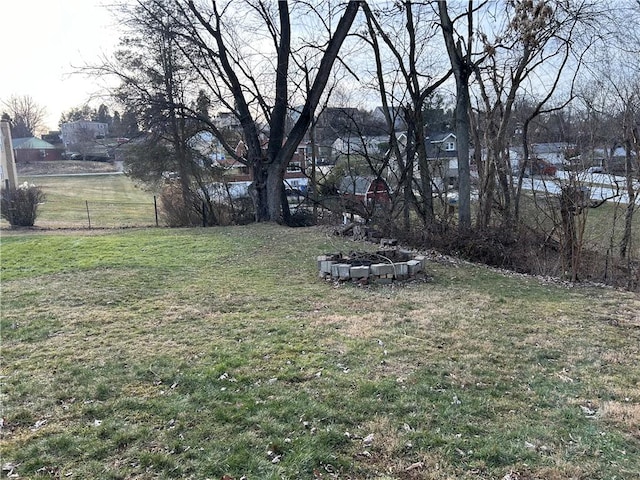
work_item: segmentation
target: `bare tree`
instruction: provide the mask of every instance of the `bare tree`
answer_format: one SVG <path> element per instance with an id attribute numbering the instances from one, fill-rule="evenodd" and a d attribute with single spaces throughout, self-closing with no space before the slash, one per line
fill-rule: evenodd
<path id="1" fill-rule="evenodd" d="M 470 133 L 470 120 L 469 116 L 470 100 L 469 85 L 476 66 L 482 62 L 483 57 L 475 54 L 473 50 L 474 26 L 474 12 L 484 6 L 487 2 L 482 2 L 474 7 L 473 1 L 469 0 L 466 11 L 452 20 L 449 14 L 448 3 L 442 0 L 437 3 L 442 32 L 456 83 L 456 98 L 455 119 L 458 155 L 459 195 L 459 224 L 462 229 L 471 229 L 471 188 L 469 155 Z M 461 23 L 466 22 L 466 40 L 464 35 L 457 32 L 455 23 L 459 21 Z"/>
<path id="2" fill-rule="evenodd" d="M 246 156 L 236 158 L 252 170 L 257 221 L 287 222 L 288 206 L 284 192 L 283 179 L 286 168 L 312 122 L 342 45 L 356 17 L 360 2 L 349 0 L 334 29 L 331 20 L 336 12 L 325 12 L 328 16 L 323 19 L 315 8 L 303 2 L 294 4 L 302 13 L 314 17 L 317 23 L 326 32 L 325 45 L 306 45 L 304 38 L 298 39 L 299 45 L 295 45 L 291 25 L 292 6 L 285 2 L 279 2 L 275 5 L 259 1 L 246 1 L 243 8 L 244 28 L 251 24 L 252 39 L 233 25 L 239 11 L 226 2 L 213 2 L 208 7 L 191 0 L 181 4 L 182 15 L 179 19 L 190 33 L 182 39 L 197 49 L 198 55 L 190 58 L 208 94 L 236 116 L 242 128 L 247 149 Z M 315 74 L 307 89 L 304 81 L 296 83 L 290 70 L 292 59 L 302 51 L 309 48 L 317 50 L 316 63 L 312 69 Z M 287 130 L 287 116 L 291 99 L 297 97 L 302 105 L 297 120 Z M 255 39 L 262 36 L 267 52 L 256 51 Z M 259 121 L 264 121 L 268 128 L 261 131 Z M 213 134 L 220 137 L 220 132 L 211 124 Z"/>
<path id="3" fill-rule="evenodd" d="M 627 85 L 632 88 L 627 92 L 620 92 L 624 107 L 622 114 L 622 130 L 625 153 L 625 167 L 626 189 L 628 200 L 625 222 L 624 234 L 620 242 L 619 255 L 624 259 L 629 257 L 629 252 L 632 241 L 632 231 L 634 214 L 637 208 L 636 201 L 638 194 L 637 182 L 640 181 L 640 85 L 636 72 L 635 83 Z"/>
<path id="4" fill-rule="evenodd" d="M 627 36 L 626 32 L 620 32 L 619 41 L 622 47 L 617 51 L 621 54 L 614 57 L 619 66 L 614 72 L 607 70 L 602 72 L 615 93 L 616 102 L 619 106 L 621 125 L 621 141 L 625 151 L 625 172 L 627 199 L 627 205 L 624 232 L 619 245 L 619 255 L 627 261 L 630 270 L 633 223 L 634 215 L 637 209 L 636 203 L 639 195 L 638 186 L 640 178 L 640 67 L 636 60 L 640 52 L 640 35 L 636 30 Z M 640 0 L 617 11 L 621 23 L 630 18 L 640 19 Z"/>
<path id="5" fill-rule="evenodd" d="M 46 114 L 46 108 L 40 105 L 29 95 L 13 95 L 1 103 L 12 120 L 13 126 L 12 136 L 16 137 L 31 137 L 39 134 L 44 127 L 44 122 Z"/>
<path id="6" fill-rule="evenodd" d="M 528 161 L 528 137 L 530 123 L 538 116 L 566 106 L 572 97 L 571 83 L 580 69 L 580 58 L 594 43 L 577 41 L 578 35 L 588 36 L 590 25 L 601 12 L 595 12 L 591 6 L 583 3 L 576 5 L 566 2 L 534 1 L 528 2 L 512 2 L 503 15 L 505 27 L 492 32 L 480 31 L 478 36 L 486 54 L 484 64 L 476 66 L 476 78 L 479 87 L 480 105 L 478 109 L 484 131 L 482 146 L 484 150 L 479 166 L 480 182 L 480 195 L 478 212 L 479 226 L 483 228 L 489 225 L 491 214 L 497 205 L 500 213 L 502 226 L 511 231 L 516 219 L 523 175 Z M 533 107 L 521 126 L 524 154 L 517 191 L 513 187 L 509 148 L 515 128 L 513 122 L 514 108 L 518 98 L 530 98 Z M 560 83 L 565 77 L 565 69 L 571 62 L 574 75 L 569 77 L 566 98 L 551 108 L 547 106 L 556 94 Z M 546 79 L 543 83 L 537 80 L 542 76 Z"/>
<path id="7" fill-rule="evenodd" d="M 210 224 L 215 223 L 212 201 L 208 194 L 206 169 L 207 165 L 200 159 L 192 146 L 193 140 L 206 126 L 196 117 L 208 118 L 202 110 L 202 100 L 198 95 L 197 75 L 193 70 L 187 57 L 191 52 L 179 42 L 186 32 L 180 23 L 174 21 L 174 17 L 180 11 L 172 0 L 140 0 L 134 4 L 125 4 L 117 12 L 123 25 L 128 28 L 112 60 L 107 59 L 100 65 L 86 68 L 95 75 L 111 75 L 121 82 L 112 93 L 113 97 L 126 107 L 125 113 L 137 117 L 144 134 L 129 147 L 126 162 L 128 171 L 147 181 L 160 181 L 164 172 L 175 172 L 179 188 L 172 188 L 172 195 L 179 194 L 187 222 L 193 215 L 187 211 L 193 211 Z M 96 116 L 101 112 L 97 111 L 91 114 Z"/>
<path id="8" fill-rule="evenodd" d="M 429 50 L 435 33 L 431 27 L 435 24 L 436 18 L 432 10 L 424 5 L 406 1 L 386 11 L 380 8 L 374 12 L 367 3 L 363 5 L 368 25 L 368 35 L 366 39 L 372 49 L 376 64 L 377 83 L 382 104 L 382 110 L 390 133 L 389 144 L 389 155 L 393 155 L 398 172 L 398 186 L 403 193 L 403 214 L 405 229 L 410 229 L 410 207 L 415 207 L 426 228 L 433 228 L 435 219 L 433 200 L 433 175 L 428 160 L 425 139 L 426 130 L 424 114 L 431 96 L 447 79 L 452 71 L 440 67 L 441 72 L 437 77 L 430 72 L 439 70 Z M 399 115 L 406 127 L 406 142 L 400 146 L 394 127 Z M 415 182 L 414 172 L 416 165 L 419 170 L 419 182 Z M 420 202 L 415 198 L 414 188 L 420 193 Z M 398 29 L 396 22 L 403 26 Z M 385 50 L 388 54 L 383 58 Z M 388 80 L 393 77 L 393 83 Z"/>

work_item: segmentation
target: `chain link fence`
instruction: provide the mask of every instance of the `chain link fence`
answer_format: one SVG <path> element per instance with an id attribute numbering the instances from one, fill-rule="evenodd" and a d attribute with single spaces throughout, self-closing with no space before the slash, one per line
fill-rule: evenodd
<path id="1" fill-rule="evenodd" d="M 157 200 L 154 195 L 148 202 L 128 202 L 89 200 L 65 201 L 63 202 L 47 201 L 40 206 L 35 224 L 36 227 L 45 228 L 66 228 L 89 229 L 114 228 L 149 227 L 160 225 Z"/>

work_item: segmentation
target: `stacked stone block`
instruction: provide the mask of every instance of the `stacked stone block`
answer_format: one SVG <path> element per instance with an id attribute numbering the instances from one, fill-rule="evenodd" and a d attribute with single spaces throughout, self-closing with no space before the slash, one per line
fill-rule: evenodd
<path id="1" fill-rule="evenodd" d="M 317 261 L 320 278 L 338 281 L 364 281 L 379 284 L 389 284 L 395 281 L 409 280 L 424 275 L 426 267 L 426 257 L 422 255 L 414 255 L 406 251 L 383 251 L 376 254 L 353 254 L 349 256 L 344 256 L 340 254 L 329 254 L 318 256 Z M 361 261 L 361 256 L 368 256 L 376 261 Z M 402 260 L 398 261 L 399 256 Z"/>

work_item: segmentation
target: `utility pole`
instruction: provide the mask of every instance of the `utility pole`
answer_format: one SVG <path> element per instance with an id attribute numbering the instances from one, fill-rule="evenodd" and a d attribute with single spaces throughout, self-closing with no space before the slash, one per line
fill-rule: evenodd
<path id="1" fill-rule="evenodd" d="M 10 125 L 8 121 L 0 121 L 0 177 L 2 180 L 2 187 L 16 189 L 18 182 L 17 171 L 16 169 L 13 148 L 11 138 Z"/>

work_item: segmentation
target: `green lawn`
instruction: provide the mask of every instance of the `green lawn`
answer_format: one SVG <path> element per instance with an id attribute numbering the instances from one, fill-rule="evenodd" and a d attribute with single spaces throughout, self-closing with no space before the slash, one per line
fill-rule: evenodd
<path id="1" fill-rule="evenodd" d="M 82 175 L 38 176 L 34 177 L 20 176 L 20 182 L 24 181 L 41 187 L 46 195 L 46 200 L 39 210 L 36 226 L 46 228 L 88 228 L 115 228 L 137 226 L 150 226 L 155 224 L 154 195 L 138 186 L 129 178 L 121 174 L 104 174 L 100 175 Z M 1 225 L 8 228 L 8 223 L 3 220 Z"/>
<path id="2" fill-rule="evenodd" d="M 3 231 L 0 251 L 2 258 L 2 464 L 12 465 L 21 478 L 106 478 L 119 479 L 184 478 L 313 479 L 504 479 L 637 479 L 640 472 L 640 297 L 615 290 L 550 284 L 518 275 L 507 276 L 483 267 L 434 260 L 429 267 L 430 281 L 371 288 L 318 281 L 315 258 L 322 253 L 366 248 L 315 229 L 290 229 L 267 225 L 228 228 L 24 233 Z"/>

